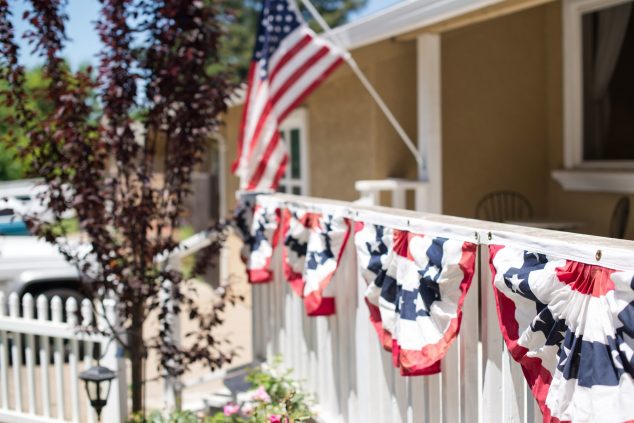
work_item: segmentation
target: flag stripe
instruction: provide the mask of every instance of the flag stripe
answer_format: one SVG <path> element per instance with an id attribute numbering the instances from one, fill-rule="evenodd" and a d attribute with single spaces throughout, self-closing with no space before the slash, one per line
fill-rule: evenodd
<path id="1" fill-rule="evenodd" d="M 294 56 L 289 61 L 285 66 L 281 67 L 277 74 L 275 79 L 270 79 L 271 93 L 274 96 L 286 82 L 290 78 L 300 69 L 305 68 L 305 64 L 310 61 L 313 56 L 323 49 L 323 47 L 312 42 L 306 45 Z"/>
<path id="2" fill-rule="evenodd" d="M 264 152 L 262 160 L 258 162 L 258 165 L 249 184 L 250 189 L 255 189 L 258 185 L 260 181 L 262 176 L 269 165 L 269 160 L 275 151 L 280 151 L 277 148 L 280 140 L 280 136 L 278 131 L 274 131 L 272 138 L 266 145 L 266 149 Z"/>
<path id="3" fill-rule="evenodd" d="M 305 47 L 311 43 L 312 39 L 311 35 L 306 35 L 287 52 L 281 58 L 277 64 L 273 65 L 269 78 L 272 85 L 275 80 L 278 74 L 284 67 L 288 63 Z"/>
<path id="4" fill-rule="evenodd" d="M 328 76 L 342 63 L 343 59 L 339 56 L 336 60 L 329 64 L 329 65 L 318 78 L 314 79 L 311 84 L 307 86 L 302 93 L 296 96 L 295 100 L 279 113 L 281 121 L 296 107 L 303 102 L 306 97 L 315 89 L 320 85 L 323 80 Z"/>
<path id="5" fill-rule="evenodd" d="M 321 65 L 320 60 L 326 56 L 329 52 L 328 48 L 324 47 L 316 52 L 289 76 L 285 79 L 283 84 L 278 87 L 271 87 L 272 102 L 277 103 L 283 95 L 289 92 L 296 82 L 298 82 L 306 75 L 313 71 L 318 63 Z"/>

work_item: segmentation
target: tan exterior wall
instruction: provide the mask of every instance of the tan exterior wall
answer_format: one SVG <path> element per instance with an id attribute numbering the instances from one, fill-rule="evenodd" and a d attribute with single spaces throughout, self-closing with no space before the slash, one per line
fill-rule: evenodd
<path id="1" fill-rule="evenodd" d="M 580 232 L 607 236 L 613 207 L 620 196 L 613 194 L 572 192 L 566 191 L 550 177 L 552 170 L 563 168 L 563 84 L 561 3 L 555 2 L 442 34 L 443 205 L 445 213 L 473 218 L 476 202 L 487 192 L 506 189 L 518 191 L 527 196 L 533 205 L 537 216 L 584 222 Z M 634 217 L 631 217 L 627 238 L 634 236 Z"/>
<path id="2" fill-rule="evenodd" d="M 550 40 L 545 37 L 545 17 L 550 11 L 550 7 L 540 7 L 442 34 L 442 117 L 443 159 L 443 211 L 448 214 L 473 218 L 477 201 L 488 192 L 500 190 L 512 190 L 520 192 L 529 198 L 537 214 L 545 215 L 547 208 L 547 196 L 544 191 L 548 177 L 548 132 L 546 72 L 544 61 Z"/>
<path id="3" fill-rule="evenodd" d="M 354 200 L 359 197 L 354 188 L 355 181 L 362 179 L 382 179 L 388 177 L 416 177 L 416 166 L 414 160 L 362 85 L 346 64 L 342 64 L 301 106 L 306 108 L 308 117 L 308 155 L 310 171 L 310 195 L 345 200 Z M 353 55 L 368 78 L 379 92 L 412 139 L 416 140 L 416 53 L 415 42 L 398 42 L 389 40 L 352 51 Z M 236 143 L 242 110 L 242 106 L 230 108 L 225 120 L 224 134 L 227 141 L 227 165 L 232 162 L 236 153 Z M 238 180 L 233 174 L 227 177 L 228 208 L 234 207 L 233 194 L 238 187 Z"/>

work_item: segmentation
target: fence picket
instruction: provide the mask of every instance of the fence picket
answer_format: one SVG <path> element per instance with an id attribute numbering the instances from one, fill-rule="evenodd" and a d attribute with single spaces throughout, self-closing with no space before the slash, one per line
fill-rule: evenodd
<path id="1" fill-rule="evenodd" d="M 444 358 L 443 358 L 441 378 L 442 382 L 442 398 L 443 422 L 453 422 L 460 423 L 462 402 L 460 384 L 461 386 L 461 378 L 462 370 L 460 364 L 460 335 L 451 345 Z"/>
<path id="2" fill-rule="evenodd" d="M 125 368 L 122 358 L 117 356 L 117 348 L 109 343 L 110 336 L 82 333 L 78 331 L 79 318 L 77 301 L 71 297 L 64 306 L 60 297 L 54 297 L 50 302 L 46 296 L 40 295 L 36 300 L 28 293 L 21 298 L 13 292 L 5 303 L 5 295 L 0 292 L 0 322 L 3 328 L 0 332 L 0 421 L 33 422 L 85 422 L 94 423 L 96 419 L 87 398 L 81 395 L 80 382 L 78 377 L 80 362 L 79 346 L 85 344 L 85 354 L 83 358 L 83 368 L 91 367 L 95 342 L 109 347 L 103 357 L 104 365 L 114 368 L 119 379 L 111 388 L 108 412 L 104 420 L 113 423 L 123 423 L 127 415 L 126 397 L 124 387 L 126 383 Z M 92 304 L 88 299 L 82 302 L 81 316 L 83 324 L 88 325 L 93 321 Z M 51 370 L 54 374 L 55 396 L 51 401 Z M 87 412 L 82 411 L 84 398 Z M 109 328 L 102 325 L 101 329 L 105 331 Z M 53 351 L 51 351 L 51 337 L 53 342 Z M 9 370 L 13 374 L 9 380 Z M 117 320 L 111 320 L 115 326 Z M 112 311 L 112 304 L 108 309 Z"/>
<path id="3" fill-rule="evenodd" d="M 18 412 L 22 412 L 22 388 L 21 383 L 22 379 L 21 375 L 22 359 L 22 339 L 20 333 L 13 333 L 12 338 L 13 342 L 11 348 L 12 369 L 14 378 L 14 384 L 13 388 L 15 396 L 14 397 L 14 407 Z M 20 310 L 19 298 L 16 292 L 12 292 L 9 297 L 9 314 L 11 318 L 18 319 Z"/>
<path id="4" fill-rule="evenodd" d="M 89 327 L 93 321 L 93 314 L 91 301 L 88 299 L 83 299 L 81 305 L 82 326 Z M 83 345 L 84 347 L 83 367 L 85 371 L 92 366 L 92 360 L 94 345 L 94 343 L 90 341 L 84 341 Z M 86 396 L 85 403 L 85 407 L 87 415 L 87 420 L 89 423 L 93 423 L 95 420 L 93 409 L 88 398 Z"/>
<path id="5" fill-rule="evenodd" d="M 54 340 L 54 351 L 53 356 L 55 375 L 56 399 L 57 418 L 63 420 L 65 415 L 64 384 L 64 373 L 63 369 L 64 359 L 64 348 L 62 338 L 56 337 Z M 62 301 L 59 296 L 54 296 L 51 301 L 52 322 L 63 323 L 63 318 Z"/>
<path id="6" fill-rule="evenodd" d="M 80 419 L 79 399 L 78 356 L 79 356 L 78 341 L 76 338 L 71 338 L 70 343 L 69 363 L 70 375 L 71 401 L 71 413 L 73 422 L 79 423 Z M 77 300 L 73 297 L 69 297 L 66 303 L 67 322 L 74 327 L 78 327 L 78 309 Z"/>
<path id="7" fill-rule="evenodd" d="M 28 404 L 29 414 L 36 414 L 35 391 L 35 354 L 34 350 L 35 344 L 34 335 L 28 334 L 26 337 L 25 362 L 26 362 L 27 389 L 28 397 Z M 22 297 L 23 316 L 25 319 L 32 320 L 34 319 L 34 302 L 31 294 L 27 293 Z"/>
<path id="8" fill-rule="evenodd" d="M 41 379 L 40 381 L 42 408 L 44 417 L 48 418 L 51 417 L 51 413 L 49 387 L 49 366 L 50 352 L 49 337 L 40 335 L 39 340 L 40 341 L 39 348 L 40 372 Z M 48 311 L 49 305 L 46 296 L 40 295 L 37 299 L 37 317 L 39 321 L 44 322 L 48 321 Z"/>
<path id="9" fill-rule="evenodd" d="M 458 340 L 460 352 L 460 379 L 461 415 L 461 419 L 462 423 L 477 422 L 479 414 L 479 403 L 478 394 L 480 390 L 478 383 L 479 335 L 480 331 L 479 316 L 479 307 L 478 300 L 479 296 L 478 285 L 479 279 L 475 277 L 465 299 L 459 339 Z M 476 267 L 476 276 L 478 270 Z"/>
<path id="10" fill-rule="evenodd" d="M 2 409 L 9 410 L 8 381 L 8 376 L 7 371 L 9 366 L 8 353 L 8 337 L 6 331 L 2 330 L 0 333 L 0 382 L 2 393 Z M 0 292 L 0 317 L 6 317 L 6 305 L 4 293 Z"/>

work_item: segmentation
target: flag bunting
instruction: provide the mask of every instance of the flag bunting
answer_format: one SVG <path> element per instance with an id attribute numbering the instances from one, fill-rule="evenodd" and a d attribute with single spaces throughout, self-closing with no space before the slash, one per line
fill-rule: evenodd
<path id="1" fill-rule="evenodd" d="M 404 376 L 428 375 L 440 372 L 442 359 L 459 331 L 462 314 L 462 305 L 474 274 L 477 245 L 473 243 L 412 233 L 369 223 L 356 222 L 355 241 L 360 272 L 367 285 L 365 296 L 370 313 L 370 318 L 384 348 L 392 353 L 393 363 Z"/>
<path id="2" fill-rule="evenodd" d="M 500 327 L 510 354 L 522 367 L 524 375 L 543 413 L 545 422 L 583 421 L 604 422 L 621 422 L 634 420 L 634 307 L 634 271 L 618 271 L 603 267 L 560 258 L 509 246 L 491 245 L 490 250 L 490 262 Z"/>

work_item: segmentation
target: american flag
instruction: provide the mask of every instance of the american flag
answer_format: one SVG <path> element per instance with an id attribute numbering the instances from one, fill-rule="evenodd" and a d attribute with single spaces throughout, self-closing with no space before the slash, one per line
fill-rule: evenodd
<path id="1" fill-rule="evenodd" d="M 401 374 L 407 376 L 434 374 L 440 372 L 442 358 L 459 332 L 463 303 L 475 271 L 476 245 L 468 242 L 407 232 L 369 223 L 356 222 L 355 239 L 359 271 L 368 285 L 365 295 L 370 314 L 370 318 L 384 348 L 391 351 L 394 365 L 400 368 Z"/>
<path id="2" fill-rule="evenodd" d="M 275 190 L 284 173 L 288 159 L 287 149 L 279 133 L 279 125 L 290 112 L 298 105 L 341 63 L 343 56 L 340 50 L 310 30 L 299 14 L 292 0 L 265 0 L 259 21 L 256 37 L 256 43 L 248 76 L 248 85 L 240 130 L 237 158 L 231 170 L 241 179 L 240 187 L 244 190 Z"/>
<path id="3" fill-rule="evenodd" d="M 490 259 L 500 327 L 510 354 L 522 367 L 524 375 L 544 415 L 544 422 L 615 422 L 634 421 L 634 272 L 615 270 L 509 246 L 492 245 Z"/>

